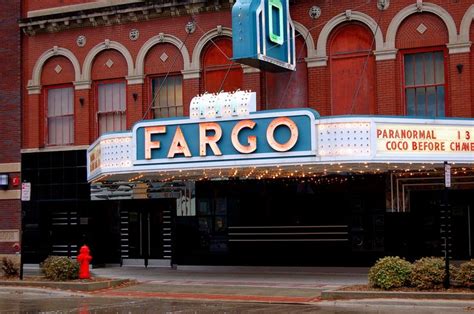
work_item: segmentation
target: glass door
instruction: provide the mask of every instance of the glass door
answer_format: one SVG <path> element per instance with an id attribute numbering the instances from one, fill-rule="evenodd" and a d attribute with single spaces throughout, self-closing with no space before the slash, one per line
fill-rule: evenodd
<path id="1" fill-rule="evenodd" d="M 144 231 L 145 229 L 146 223 L 144 210 L 140 209 L 132 209 L 128 211 L 127 231 L 128 231 L 128 253 L 127 258 L 123 260 L 123 266 L 141 265 L 145 265 L 145 242 L 146 235 Z M 127 246 L 126 242 L 122 241 L 122 246 Z"/>
<path id="2" fill-rule="evenodd" d="M 162 199 L 158 201 L 150 201 L 145 204 L 147 206 L 138 206 L 141 202 L 134 202 L 125 217 L 126 223 L 123 229 L 122 246 L 123 251 L 128 249 L 126 257 L 122 261 L 123 266 L 171 266 L 172 253 L 173 217 L 176 199 Z"/>

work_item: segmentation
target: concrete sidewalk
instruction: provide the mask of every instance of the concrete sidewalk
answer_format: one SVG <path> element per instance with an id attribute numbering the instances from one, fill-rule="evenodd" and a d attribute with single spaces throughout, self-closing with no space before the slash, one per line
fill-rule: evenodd
<path id="1" fill-rule="evenodd" d="M 139 284 L 123 288 L 97 292 L 93 294 L 106 296 L 151 297 L 174 299 L 205 300 L 275 302 L 290 303 L 305 303 L 318 301 L 322 290 L 335 289 L 346 285 L 367 284 L 367 268 L 331 268 L 309 267 L 262 267 L 180 266 L 175 270 L 164 268 L 117 267 L 94 269 L 92 273 L 96 276 L 115 278 L 127 278 L 137 280 Z"/>

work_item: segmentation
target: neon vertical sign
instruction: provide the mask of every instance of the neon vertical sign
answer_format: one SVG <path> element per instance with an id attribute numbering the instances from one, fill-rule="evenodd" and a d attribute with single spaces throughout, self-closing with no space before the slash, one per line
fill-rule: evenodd
<path id="1" fill-rule="evenodd" d="M 295 48 L 295 28 L 289 14 L 289 4 L 288 0 L 237 0 L 232 9 L 233 49 L 233 59 L 237 62 L 269 71 L 275 72 L 291 70 L 295 70 L 296 63 Z"/>
<path id="2" fill-rule="evenodd" d="M 269 24 L 268 22 L 269 30 L 269 40 L 279 45 L 283 45 L 284 41 L 283 30 L 283 6 L 280 0 L 268 0 L 268 8 Z M 275 29 L 278 29 L 278 34 L 275 33 Z"/>

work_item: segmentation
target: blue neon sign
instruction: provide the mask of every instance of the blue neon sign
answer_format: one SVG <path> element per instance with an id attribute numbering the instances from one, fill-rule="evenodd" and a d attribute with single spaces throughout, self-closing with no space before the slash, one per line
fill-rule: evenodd
<path id="1" fill-rule="evenodd" d="M 296 61 L 295 50 L 295 29 L 289 14 L 289 5 L 288 0 L 237 0 L 232 10 L 233 46 L 233 59 L 237 62 L 269 71 L 275 72 L 289 70 L 295 70 Z"/>
<path id="2" fill-rule="evenodd" d="M 134 165 L 163 165 L 190 164 L 204 162 L 208 163 L 217 162 L 236 165 L 240 164 L 253 165 L 257 160 L 269 162 L 279 162 L 276 160 L 309 157 L 314 155 L 316 141 L 315 128 L 315 119 L 319 118 L 319 113 L 309 109 L 295 109 L 297 110 L 264 111 L 252 114 L 244 118 L 232 118 L 214 119 L 201 121 L 193 119 L 165 119 L 139 122 L 133 127 L 134 155 Z"/>

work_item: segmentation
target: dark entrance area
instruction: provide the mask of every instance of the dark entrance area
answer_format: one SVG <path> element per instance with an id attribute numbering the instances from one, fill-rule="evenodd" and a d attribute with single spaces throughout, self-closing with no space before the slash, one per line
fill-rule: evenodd
<path id="1" fill-rule="evenodd" d="M 159 200 L 143 200 L 123 201 L 121 205 L 121 239 L 122 263 L 126 265 L 131 264 L 149 266 L 170 266 L 172 257 L 173 245 L 173 218 L 176 206 L 176 199 L 161 199 Z"/>
<path id="2" fill-rule="evenodd" d="M 22 154 L 22 181 L 31 182 L 32 189 L 31 200 L 22 203 L 22 217 L 23 231 L 22 246 L 24 263 L 41 263 L 48 255 L 56 255 L 73 257 L 77 256 L 81 245 L 86 244 L 90 247 L 93 265 L 119 264 L 126 260 L 138 260 L 143 265 L 152 266 L 171 265 L 173 238 L 173 226 L 176 209 L 176 199 L 170 198 L 133 200 L 124 198 L 131 198 L 131 190 L 124 191 L 119 189 L 106 196 L 110 199 L 91 201 L 91 188 L 86 179 L 86 150 L 34 153 Z"/>
<path id="3" fill-rule="evenodd" d="M 384 249 L 384 233 L 385 193 L 386 175 L 347 175 L 303 179 L 246 180 L 210 181 L 196 183 L 196 217 L 177 217 L 177 264 L 222 264 L 245 265 L 366 265 L 382 254 Z"/>
<path id="4" fill-rule="evenodd" d="M 430 183 L 409 191 L 406 198 L 409 210 L 405 212 L 387 213 L 390 202 L 390 177 L 386 174 L 350 174 L 264 180 L 209 180 L 195 182 L 195 193 L 190 193 L 195 204 L 186 211 L 177 210 L 176 197 L 181 195 L 173 190 L 159 190 L 152 184 L 146 186 L 141 194 L 135 193 L 133 183 L 121 182 L 110 184 L 115 187 L 101 194 L 103 199 L 91 201 L 91 188 L 86 179 L 86 151 L 23 153 L 22 180 L 32 183 L 31 201 L 22 203 L 23 236 L 22 241 L 24 263 L 40 263 L 49 255 L 77 256 L 79 247 L 86 243 L 91 249 L 94 266 L 114 264 L 145 266 L 169 266 L 173 264 L 230 265 L 348 266 L 371 265 L 379 256 L 400 255 L 412 260 L 424 256 L 442 256 L 441 219 L 440 206 L 443 202 L 443 190 Z M 463 181 L 449 191 L 449 200 L 452 207 L 452 240 L 451 255 L 453 259 L 472 259 L 474 200 L 470 183 Z"/>
<path id="5" fill-rule="evenodd" d="M 386 220 L 387 245 L 388 253 L 404 256 L 412 260 L 427 256 L 444 256 L 442 251 L 444 242 L 441 236 L 441 232 L 444 214 L 441 212 L 444 201 L 444 190 L 425 190 L 423 191 L 410 191 L 410 212 L 389 214 Z M 474 199 L 472 196 L 472 190 L 465 189 L 449 190 L 448 199 L 452 209 L 451 232 L 451 258 L 458 260 L 466 260 L 472 258 L 472 244 L 473 238 L 472 234 L 474 223 L 472 210 L 474 205 Z"/>
<path id="6" fill-rule="evenodd" d="M 23 232 L 22 241 L 23 259 L 25 263 L 38 263 L 42 261 L 49 255 L 77 256 L 79 245 L 85 244 L 89 230 L 90 217 L 89 213 L 90 207 L 90 188 L 86 178 L 86 151 L 82 150 L 72 151 L 36 153 L 28 153 L 22 154 L 22 181 L 31 183 L 31 201 L 22 202 L 22 228 Z"/>

